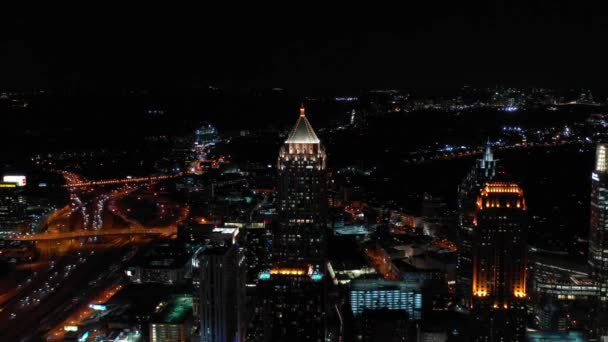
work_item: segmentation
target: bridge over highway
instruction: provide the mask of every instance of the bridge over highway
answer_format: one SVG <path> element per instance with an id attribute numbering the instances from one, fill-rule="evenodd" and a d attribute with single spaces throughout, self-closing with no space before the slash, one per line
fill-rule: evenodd
<path id="1" fill-rule="evenodd" d="M 136 235 L 143 234 L 152 235 L 173 234 L 177 232 L 177 228 L 174 226 L 170 226 L 166 227 L 136 228 L 111 229 L 89 230 L 80 230 L 68 232 L 43 233 L 37 234 L 15 236 L 6 238 L 7 240 L 22 241 L 42 241 L 55 240 L 70 239 L 105 236 L 130 235 Z"/>
<path id="2" fill-rule="evenodd" d="M 181 177 L 183 174 L 179 172 L 178 174 L 168 175 L 163 175 L 142 177 L 138 177 L 119 179 L 100 180 L 94 181 L 85 181 L 67 182 L 69 183 L 62 186 L 64 187 L 71 188 L 82 187 L 86 187 L 104 185 L 112 185 L 134 183 L 153 182 Z"/>

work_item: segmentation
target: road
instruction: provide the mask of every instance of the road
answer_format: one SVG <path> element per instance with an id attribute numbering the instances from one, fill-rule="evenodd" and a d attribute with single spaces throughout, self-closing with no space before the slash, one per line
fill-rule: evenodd
<path id="1" fill-rule="evenodd" d="M 63 186 L 69 188 L 84 187 L 89 187 L 103 185 L 116 185 L 133 183 L 154 182 L 175 178 L 181 177 L 182 175 L 180 172 L 179 174 L 154 176 L 142 177 L 131 178 L 117 179 L 101 180 L 93 181 L 77 181 L 69 182 Z"/>
<path id="2" fill-rule="evenodd" d="M 36 339 L 50 331 L 56 332 L 58 328 L 63 329 L 63 323 L 76 311 L 88 305 L 90 301 L 113 284 L 120 284 L 123 277 L 123 266 L 129 259 L 125 257 L 134 255 L 133 251 L 150 242 L 150 238 L 143 237 L 129 238 L 123 237 L 112 242 L 110 247 L 105 246 L 85 253 L 68 255 L 50 271 L 46 274 L 40 274 L 27 289 L 9 303 L 0 314 L 0 341 L 24 341 Z M 42 290 L 46 292 L 39 302 L 23 305 L 24 299 L 36 296 Z M 66 268 L 71 266 L 71 271 L 66 273 Z"/>
<path id="3" fill-rule="evenodd" d="M 151 222 L 157 222 L 166 226 L 150 227 L 142 226 L 132 227 L 120 216 L 129 211 L 122 199 L 137 191 L 134 185 L 122 185 L 117 190 L 71 191 L 71 195 L 78 194 L 77 205 L 66 206 L 49 215 L 47 222 L 47 230 L 39 234 L 20 236 L 21 240 L 36 241 L 36 248 L 40 255 L 38 260 L 17 265 L 15 270 L 6 278 L 0 278 L 0 341 L 23 341 L 38 340 L 43 336 L 57 340 L 61 340 L 64 323 L 87 318 L 89 304 L 97 302 L 119 290 L 124 281 L 124 268 L 138 249 L 152 241 L 172 236 L 175 232 L 177 224 L 189 215 L 188 207 L 178 205 L 156 195 L 144 198 L 160 208 L 157 213 L 151 213 Z M 93 210 L 89 210 L 95 217 L 96 225 L 85 225 L 86 206 L 98 206 Z M 72 180 L 82 180 L 78 175 L 68 174 Z M 92 230 L 86 227 L 99 227 Z"/>
<path id="4" fill-rule="evenodd" d="M 474 148 L 467 150 L 461 150 L 453 152 L 437 153 L 432 152 L 416 154 L 416 156 L 403 161 L 407 164 L 418 164 L 441 160 L 451 160 L 471 157 L 483 154 L 484 149 L 481 147 L 479 148 Z M 551 148 L 569 145 L 581 145 L 590 144 L 590 142 L 575 140 L 560 140 L 552 142 L 519 144 L 493 146 L 492 148 L 496 151 L 523 150 L 542 148 Z"/>
<path id="5" fill-rule="evenodd" d="M 177 230 L 175 226 L 169 226 L 167 227 L 162 227 L 140 228 L 132 227 L 116 229 L 90 230 L 82 230 L 66 232 L 61 232 L 25 235 L 12 238 L 10 240 L 27 241 L 67 240 L 91 237 L 113 236 L 120 235 L 163 235 L 176 233 Z"/>

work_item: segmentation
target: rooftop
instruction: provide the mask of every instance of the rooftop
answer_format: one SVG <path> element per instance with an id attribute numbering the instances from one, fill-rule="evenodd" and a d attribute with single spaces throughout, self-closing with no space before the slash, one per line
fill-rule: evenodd
<path id="1" fill-rule="evenodd" d="M 154 247 L 147 250 L 143 253 L 138 254 L 133 261 L 131 265 L 147 268 L 161 269 L 162 268 L 180 268 L 190 261 L 190 256 L 185 247 L 178 241 L 172 241 L 167 243 L 155 245 Z"/>
<path id="2" fill-rule="evenodd" d="M 482 190 L 482 194 L 505 193 L 514 193 L 519 195 L 523 195 L 523 191 L 517 183 L 505 182 L 488 182 Z"/>
<path id="3" fill-rule="evenodd" d="M 183 322 L 186 317 L 192 312 L 193 306 L 193 299 L 191 295 L 183 294 L 185 295 L 181 295 L 173 297 L 166 302 L 162 302 L 157 305 L 158 315 L 155 321 L 156 323 L 171 324 L 178 324 Z"/>
<path id="4" fill-rule="evenodd" d="M 498 208 L 509 208 L 521 210 L 527 210 L 522 188 L 517 183 L 505 182 L 487 182 L 485 185 L 477 199 L 477 206 L 479 209 Z"/>
<path id="5" fill-rule="evenodd" d="M 581 332 L 571 331 L 567 333 L 553 332 L 528 332 L 527 335 L 528 341 L 533 342 L 553 342 L 569 342 L 567 341 L 576 342 L 583 342 L 588 341 Z"/>
<path id="6" fill-rule="evenodd" d="M 320 143 L 320 141 L 306 117 L 303 105 L 300 109 L 300 115 L 295 125 L 289 134 L 287 139 L 284 143 L 303 144 L 316 144 Z"/>
<path id="7" fill-rule="evenodd" d="M 259 274 L 259 279 L 263 280 L 267 280 L 273 277 L 307 277 L 314 281 L 318 281 L 322 279 L 323 275 L 314 270 L 313 265 L 303 262 L 295 262 L 291 263 L 283 263 L 275 264 L 270 270 L 264 271 Z"/>
<path id="8" fill-rule="evenodd" d="M 395 281 L 380 279 L 356 279 L 351 282 L 351 291 L 369 291 L 376 290 L 374 291 L 383 290 L 420 290 L 420 287 L 416 284 L 409 283 L 402 281 Z"/>

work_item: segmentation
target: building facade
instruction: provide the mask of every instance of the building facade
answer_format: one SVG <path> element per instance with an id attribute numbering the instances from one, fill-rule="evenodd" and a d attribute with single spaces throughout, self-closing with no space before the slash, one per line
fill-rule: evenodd
<path id="1" fill-rule="evenodd" d="M 323 278 L 326 267 L 326 221 L 328 201 L 327 194 L 326 154 L 324 148 L 309 122 L 302 105 L 298 120 L 280 149 L 277 166 L 278 172 L 277 223 L 273 230 L 272 266 L 260 273 L 257 286 L 259 301 L 257 308 L 258 324 L 261 328 L 254 340 L 267 342 L 274 341 L 304 341 L 319 342 L 324 341 L 327 335 L 326 302 L 326 283 Z"/>
<path id="2" fill-rule="evenodd" d="M 279 181 L 278 188 L 278 206 L 279 222 L 275 235 L 275 260 L 286 261 L 315 260 L 318 265 L 324 263 L 326 252 L 326 240 L 325 236 L 327 205 L 327 194 L 326 156 L 325 150 L 306 117 L 303 106 L 300 110 L 300 115 L 279 153 L 278 164 Z"/>
<path id="3" fill-rule="evenodd" d="M 320 342 L 325 341 L 326 331 L 326 283 L 322 274 L 318 273 L 313 265 L 300 262 L 288 262 L 284 263 L 276 263 L 270 270 L 260 273 L 258 287 L 262 301 L 261 306 L 261 323 L 263 327 L 263 336 L 261 340 L 265 342 L 278 341 L 295 341 Z"/>
<path id="4" fill-rule="evenodd" d="M 494 157 L 490 143 L 488 142 L 485 148 L 482 158 L 477 159 L 475 166 L 467 175 L 459 186 L 457 197 L 459 212 L 458 220 L 457 243 L 458 252 L 456 282 L 457 294 L 464 306 L 470 305 L 471 295 L 471 285 L 473 268 L 472 259 L 474 220 L 476 209 L 476 200 L 480 189 L 486 181 L 493 180 L 497 173 L 497 161 Z"/>
<path id="5" fill-rule="evenodd" d="M 368 310 L 379 310 L 383 309 L 395 311 L 402 311 L 406 312 L 409 320 L 420 320 L 422 317 L 422 295 L 420 287 L 415 285 L 409 284 L 403 281 L 394 281 L 370 279 L 360 279 L 351 282 L 350 295 L 350 303 L 353 315 L 356 317 Z"/>
<path id="6" fill-rule="evenodd" d="M 525 341 L 526 321 L 526 305 L 527 291 L 526 287 L 527 243 L 527 211 L 523 191 L 516 183 L 491 181 L 487 183 L 478 195 L 476 214 L 474 218 L 473 248 L 472 302 L 471 309 L 473 341 L 502 341 L 506 342 Z"/>
<path id="7" fill-rule="evenodd" d="M 593 278 L 597 284 L 598 292 L 598 304 L 597 308 L 598 326 L 598 336 L 608 336 L 608 144 L 599 144 L 596 149 L 596 159 L 595 166 L 592 176 L 589 246 L 588 262 L 591 268 Z"/>
<path id="8" fill-rule="evenodd" d="M 0 235 L 9 235 L 15 233 L 17 226 L 25 222 L 27 205 L 24 192 L 24 186 L 16 182 L 10 182 L 4 181 L 0 183 Z"/>
<path id="9" fill-rule="evenodd" d="M 272 239 L 270 231 L 265 223 L 252 223 L 247 225 L 243 228 L 246 238 L 246 248 L 245 250 L 247 262 L 247 284 L 250 286 L 257 284 L 259 273 L 264 270 L 270 268 L 271 252 L 270 243 Z"/>
<path id="10" fill-rule="evenodd" d="M 200 293 L 196 303 L 195 313 L 200 321 L 200 329 L 196 335 L 200 337 L 200 342 L 224 342 L 245 341 L 246 331 L 246 295 L 245 291 L 246 275 L 246 266 L 244 250 L 236 238 L 239 232 L 238 228 L 230 228 L 218 233 L 222 234 L 226 238 L 223 242 L 217 241 L 208 245 L 197 257 L 200 281 L 196 287 Z"/>

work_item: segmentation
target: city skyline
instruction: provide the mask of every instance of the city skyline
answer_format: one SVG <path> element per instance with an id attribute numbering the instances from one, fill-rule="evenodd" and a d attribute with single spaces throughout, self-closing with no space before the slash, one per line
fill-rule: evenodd
<path id="1" fill-rule="evenodd" d="M 9 206 L 2 212 L 5 241 L 15 241 L 17 248 L 6 245 L 3 250 L 18 263 L 55 258 L 56 253 L 70 255 L 84 247 L 71 247 L 72 241 L 116 238 L 109 250 L 134 245 L 143 251 L 122 256 L 133 259 L 122 277 L 115 274 L 121 287 L 110 286 L 108 298 L 136 286 L 162 283 L 171 292 L 166 310 L 157 309 L 147 331 L 132 330 L 153 341 L 178 340 L 224 341 L 235 335 L 240 340 L 269 341 L 293 334 L 301 335 L 304 342 L 343 337 L 371 341 L 386 337 L 389 330 L 394 337 L 433 336 L 437 329 L 430 326 L 461 322 L 444 330 L 445 336 L 469 336 L 475 340 L 503 337 L 510 341 L 523 341 L 526 327 L 559 327 L 571 326 L 595 337 L 602 319 L 579 316 L 581 323 L 563 322 L 561 314 L 577 314 L 567 302 L 593 303 L 602 280 L 602 271 L 584 272 L 584 260 L 570 272 L 566 292 L 551 292 L 558 276 L 551 273 L 566 266 L 542 258 L 528 251 L 529 222 L 541 228 L 535 215 L 528 221 L 529 201 L 508 165 L 514 165 L 508 153 L 575 149 L 577 154 L 595 150 L 595 143 L 585 135 L 588 127 L 604 126 L 604 116 L 594 114 L 575 124 L 533 130 L 519 125 L 502 126 L 494 136 L 469 147 L 450 144 L 420 147 L 401 162 L 414 168 L 429 163 L 452 163 L 462 158 L 467 168 L 454 174 L 461 181 L 446 189 L 456 197 L 459 217 L 448 215 L 446 200 L 426 193 L 420 198 L 422 208 L 409 213 L 374 197 L 383 193 L 368 187 L 373 196 L 348 185 L 358 172 L 366 178 L 378 171 L 341 168 L 327 156 L 348 151 L 349 145 L 332 143 L 326 151 L 324 140 L 332 141 L 338 132 L 364 133 L 375 119 L 368 113 L 357 116 L 358 109 L 346 110 L 330 133 L 324 129 L 321 139 L 309 121 L 304 103 L 291 129 L 257 133 L 241 130 L 226 135 L 207 122 L 174 144 L 153 164 L 156 174 L 109 178 L 85 177 L 73 171 L 46 169 L 46 164 L 64 168 L 87 164 L 78 153 L 35 157 L 31 161 L 63 179 L 65 184 L 50 181 L 54 192 L 67 192 L 71 204 L 39 216 L 39 225 L 23 225 L 33 219 L 31 204 L 24 216 L 22 203 L 38 197 L 50 185 L 16 173 L 6 174 L 3 202 Z M 252 164 L 250 158 L 226 153 L 235 140 L 258 139 L 263 133 L 278 141 L 276 165 Z M 494 104 L 479 106 L 507 115 L 528 115 L 526 100 L 509 91 Z M 370 264 L 355 271 L 342 268 L 355 260 L 356 251 L 338 247 L 344 233 L 358 235 L 362 255 Z M 574 102 L 562 104 L 540 97 L 548 111 L 555 106 L 602 108 L 584 91 Z M 605 147 L 601 143 L 597 148 L 594 176 L 604 171 Z M 548 253 L 564 253 L 559 245 L 552 246 L 533 236 L 532 243 Z M 350 296 L 350 304 L 368 308 L 362 311 L 338 303 L 338 285 Z M 45 334 L 57 338 L 71 334 L 59 325 Z M 458 315 L 457 320 L 433 318 L 437 309 Z M 449 294 L 456 301 L 442 308 L 437 296 Z M 35 310 L 36 305 L 23 298 L 16 310 Z M 591 227 L 596 227 L 597 206 L 592 204 Z M 415 104 L 407 113 L 425 110 L 426 103 Z M 593 242 L 589 248 L 589 263 L 593 267 L 595 250 Z M 348 279 L 364 271 L 373 279 Z M 107 299 L 94 302 L 94 308 L 108 307 Z M 340 324 L 352 314 L 352 329 Z M 148 213 L 146 201 L 162 209 Z M 68 264 L 63 277 L 68 280 L 74 264 Z M 81 314 L 96 320 L 93 308 Z M 397 246 L 405 256 L 389 255 Z M 344 99 L 349 107 L 362 99 Z M 400 92 L 388 92 L 390 105 L 390 96 L 400 99 Z M 86 320 L 75 324 L 64 327 L 86 326 Z M 353 254 L 342 261 L 336 254 Z M 54 240 L 66 250 L 53 249 Z M 161 200 L 152 187 L 165 193 Z M 527 315 L 532 309 L 542 320 Z M 163 236 L 174 236 L 175 242 L 165 241 Z M 401 107 L 389 107 L 399 116 Z M 15 311 L 10 311 L 8 319 L 16 319 Z M 47 290 L 54 297 L 55 286 Z"/>
<path id="2" fill-rule="evenodd" d="M 110 7 L 72 13 L 14 11 L 0 25 L 0 110 L 3 125 L 0 146 L 0 341 L 257 342 L 606 342 L 608 338 L 608 98 L 606 57 L 602 42 L 608 31 L 603 10 L 583 4 L 564 5 L 542 1 L 518 5 L 499 1 L 482 4 L 413 4 L 405 7 L 359 8 L 355 3 L 338 7 L 302 4 L 290 9 L 260 4 L 196 9 L 138 8 L 136 13 Z"/>

